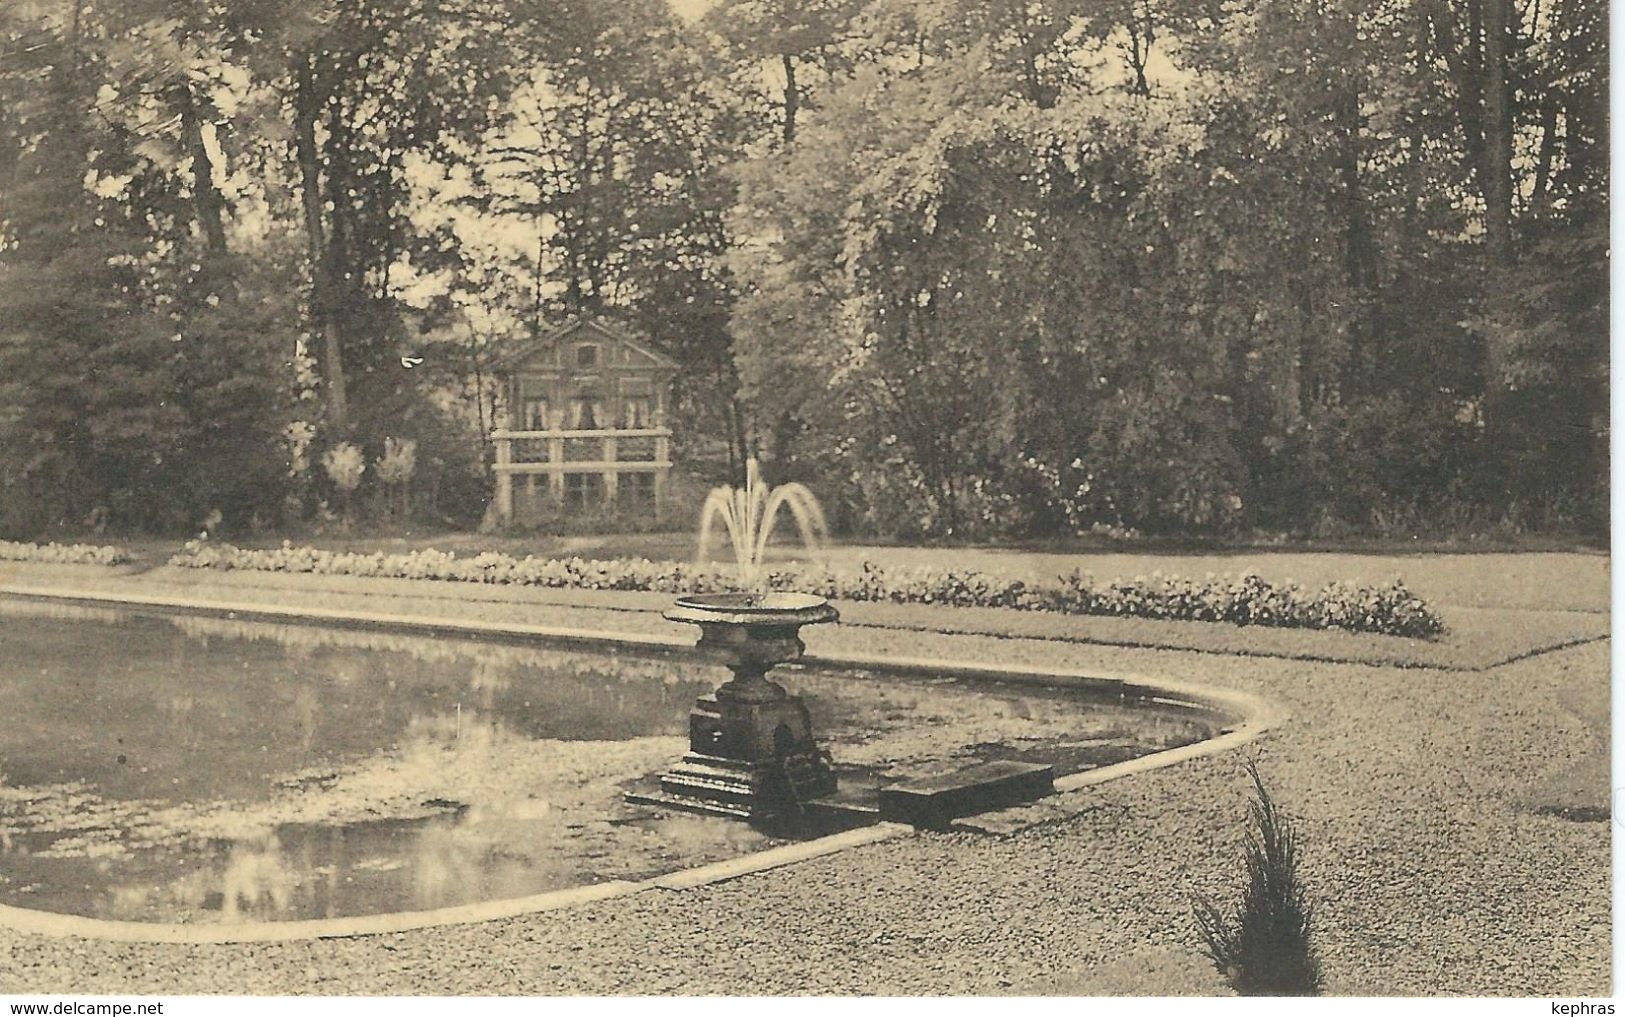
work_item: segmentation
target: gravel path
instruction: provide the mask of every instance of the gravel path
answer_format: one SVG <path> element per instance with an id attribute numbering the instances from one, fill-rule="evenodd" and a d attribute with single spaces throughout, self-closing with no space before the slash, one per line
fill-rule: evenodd
<path id="1" fill-rule="evenodd" d="M 656 890 L 560 912 L 475 925 L 323 942 L 232 946 L 136 946 L 0 932 L 0 992 L 490 994 L 1022 994 L 1217 993 L 1224 986 L 1200 956 L 1188 900 L 1193 892 L 1234 897 L 1247 791 L 1236 752 L 1078 791 L 1090 807 L 1073 819 L 1006 838 L 923 833 L 692 891 Z M 1572 704 L 1607 694 L 1608 644 L 1591 643 L 1477 673 L 1385 668 L 909 632 L 886 634 L 895 652 L 961 659 L 1108 667 L 1244 689 L 1281 701 L 1293 716 L 1255 746 L 1264 776 L 1282 807 L 1298 819 L 1327 989 L 1336 994 L 1598 995 L 1610 991 L 1609 825 L 1534 814 L 1522 804 L 1532 787 L 1596 754 L 1598 733 Z"/>

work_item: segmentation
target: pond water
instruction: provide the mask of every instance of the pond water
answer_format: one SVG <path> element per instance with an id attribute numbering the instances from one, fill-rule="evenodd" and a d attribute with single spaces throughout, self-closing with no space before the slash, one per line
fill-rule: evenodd
<path id="1" fill-rule="evenodd" d="M 629 806 L 621 798 L 682 756 L 692 701 L 728 677 L 727 672 L 672 656 L 579 652 L 470 640 L 0 600 L 0 771 L 0 903 L 126 921 L 205 922 L 318 918 L 425 909 L 521 896 L 608 880 L 644 878 L 757 850 L 776 841 L 740 822 Z M 807 702 L 821 741 L 833 752 L 843 784 L 871 785 L 990 758 L 1042 759 L 1070 773 L 1209 736 L 1204 719 L 1181 711 L 1093 703 L 1054 689 L 787 668 L 780 674 Z"/>

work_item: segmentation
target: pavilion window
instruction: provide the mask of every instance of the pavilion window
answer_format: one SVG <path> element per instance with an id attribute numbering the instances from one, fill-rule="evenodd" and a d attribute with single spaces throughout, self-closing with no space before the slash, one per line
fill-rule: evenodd
<path id="1" fill-rule="evenodd" d="M 571 404 L 571 425 L 574 429 L 591 430 L 599 428 L 604 416 L 602 401 L 593 397 L 576 397 Z"/>
<path id="2" fill-rule="evenodd" d="M 623 426 L 629 429 L 647 428 L 652 426 L 653 414 L 651 400 L 644 396 L 635 396 L 624 399 Z"/>
<path id="3" fill-rule="evenodd" d="M 547 399 L 532 397 L 525 400 L 523 406 L 523 424 L 525 430 L 540 431 L 549 429 L 549 404 Z"/>

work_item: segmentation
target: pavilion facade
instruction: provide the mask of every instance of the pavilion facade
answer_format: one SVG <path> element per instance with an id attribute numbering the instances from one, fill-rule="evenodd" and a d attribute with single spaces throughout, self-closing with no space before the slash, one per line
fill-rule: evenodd
<path id="1" fill-rule="evenodd" d="M 677 363 L 655 345 L 611 323 L 594 318 L 580 318 L 565 323 L 508 353 L 492 368 L 502 388 L 504 413 L 494 434 L 495 452 L 496 513 L 500 523 L 539 521 L 549 516 L 619 508 L 659 513 L 663 503 L 670 460 L 671 431 L 665 424 Z"/>

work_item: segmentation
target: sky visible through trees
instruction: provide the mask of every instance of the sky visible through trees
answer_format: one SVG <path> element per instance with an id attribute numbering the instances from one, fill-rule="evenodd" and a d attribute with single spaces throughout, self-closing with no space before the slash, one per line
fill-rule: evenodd
<path id="1" fill-rule="evenodd" d="M 227 528 L 302 526 L 342 499 L 322 457 L 346 445 L 374 464 L 390 439 L 418 443 L 408 510 L 425 523 L 474 526 L 489 500 L 488 433 L 500 411 L 488 368 L 502 352 L 572 315 L 604 314 L 658 342 L 682 364 L 673 421 L 685 467 L 712 481 L 758 456 L 769 479 L 812 484 L 847 532 L 906 537 L 1000 537 L 1089 533 L 1382 535 L 1603 531 L 1607 515 L 1607 8 L 1598 0 L 649 0 L 10 0 L 0 23 L 0 536 L 93 525 L 183 533 L 218 513 Z M 366 468 L 357 502 L 380 483 Z"/>

